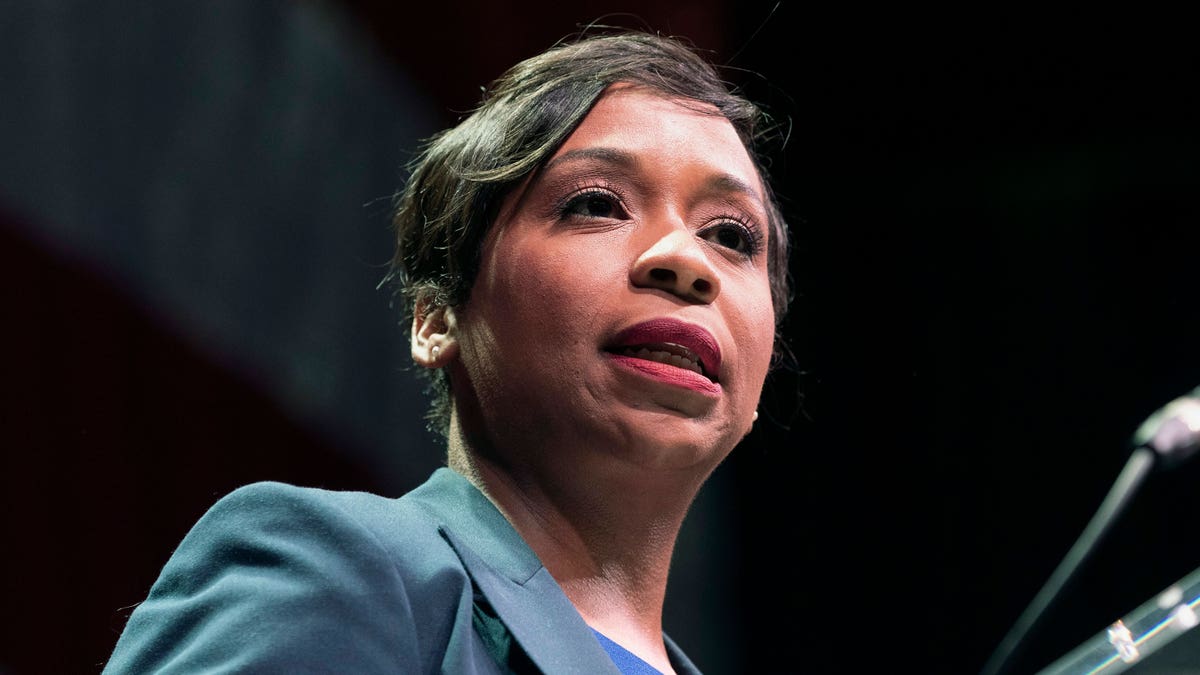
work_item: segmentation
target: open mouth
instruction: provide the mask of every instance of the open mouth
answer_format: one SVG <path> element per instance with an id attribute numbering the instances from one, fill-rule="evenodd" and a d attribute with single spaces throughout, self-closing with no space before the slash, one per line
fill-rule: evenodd
<path id="1" fill-rule="evenodd" d="M 693 374 L 684 376 L 683 382 L 692 377 L 692 383 L 699 385 L 696 375 L 708 381 L 701 388 L 706 390 L 718 383 L 721 364 L 721 353 L 716 338 L 706 329 L 699 325 L 667 317 L 661 317 L 639 323 L 622 330 L 605 348 L 605 352 L 630 360 L 629 365 L 636 365 L 636 361 L 643 361 L 663 375 L 669 376 L 670 369 L 663 370 L 663 366 L 670 366 Z"/>
<path id="2" fill-rule="evenodd" d="M 702 375 L 715 383 L 717 378 L 707 372 L 700 357 L 691 350 L 681 345 L 670 343 L 651 343 L 639 345 L 628 345 L 610 351 L 621 355 L 665 364 L 681 368 Z"/>

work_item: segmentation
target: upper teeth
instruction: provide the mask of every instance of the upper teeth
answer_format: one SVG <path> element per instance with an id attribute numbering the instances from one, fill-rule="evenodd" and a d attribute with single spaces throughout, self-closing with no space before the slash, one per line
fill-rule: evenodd
<path id="1" fill-rule="evenodd" d="M 624 355 L 663 363 L 683 368 L 698 373 L 703 374 L 701 368 L 696 360 L 666 351 L 652 350 L 644 347 L 640 348 L 627 347 L 623 351 Z"/>

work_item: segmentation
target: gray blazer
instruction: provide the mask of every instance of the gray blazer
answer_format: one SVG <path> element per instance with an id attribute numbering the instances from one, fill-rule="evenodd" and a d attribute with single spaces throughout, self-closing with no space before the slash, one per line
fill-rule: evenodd
<path id="1" fill-rule="evenodd" d="M 103 672 L 107 674 L 227 672 L 282 673 L 576 673 L 617 675 L 617 668 L 547 570 L 500 512 L 469 481 L 447 468 L 440 468 L 420 487 L 395 500 L 361 492 L 336 492 L 263 481 L 241 488 L 221 499 L 195 524 L 166 564 L 147 597 L 131 615 Z M 681 673 L 700 673 L 674 642 L 663 635 L 673 666 Z"/>

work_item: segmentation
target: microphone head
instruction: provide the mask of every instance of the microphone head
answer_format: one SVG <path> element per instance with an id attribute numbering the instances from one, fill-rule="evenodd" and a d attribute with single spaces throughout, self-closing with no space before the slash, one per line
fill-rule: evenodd
<path id="1" fill-rule="evenodd" d="M 1152 450 L 1170 466 L 1185 460 L 1200 449 L 1200 386 L 1189 394 L 1175 399 L 1149 417 L 1135 432 L 1133 441 L 1135 447 L 1146 447 Z"/>

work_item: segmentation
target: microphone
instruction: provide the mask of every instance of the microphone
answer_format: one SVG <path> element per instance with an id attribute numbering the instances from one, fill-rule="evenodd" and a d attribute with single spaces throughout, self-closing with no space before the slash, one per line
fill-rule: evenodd
<path id="1" fill-rule="evenodd" d="M 980 675 L 1001 675 L 1038 622 L 1117 518 L 1156 463 L 1165 468 L 1177 466 L 1200 450 L 1200 386 L 1191 392 L 1173 400 L 1152 414 L 1137 428 L 1131 440 L 1132 452 L 1123 469 L 1099 508 L 1075 543 L 984 665 Z"/>
<path id="2" fill-rule="evenodd" d="M 1200 448 L 1200 386 L 1189 394 L 1177 398 L 1151 415 L 1135 432 L 1133 443 L 1135 448 L 1144 447 L 1153 450 L 1166 466 L 1175 466 L 1189 458 Z"/>

